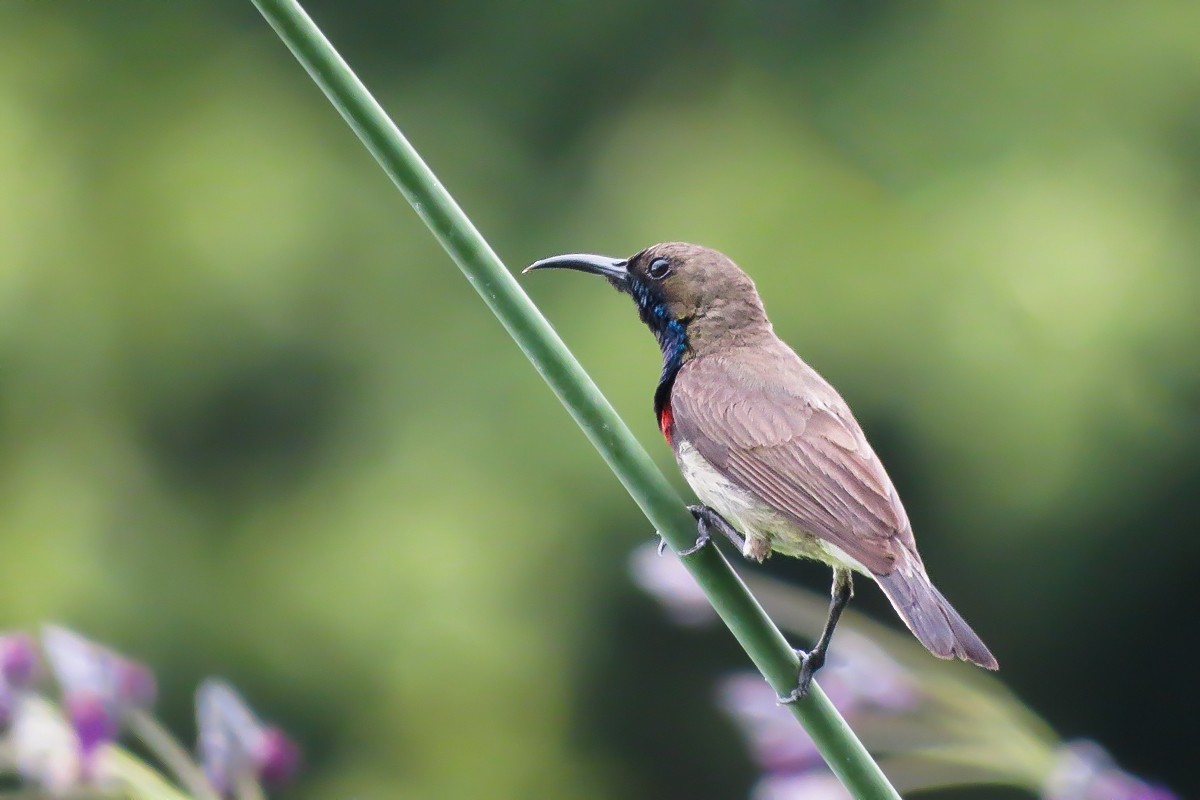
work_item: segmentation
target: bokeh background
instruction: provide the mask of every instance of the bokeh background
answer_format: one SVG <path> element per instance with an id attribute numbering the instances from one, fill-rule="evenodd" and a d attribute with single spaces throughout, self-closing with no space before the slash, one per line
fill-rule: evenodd
<path id="1" fill-rule="evenodd" d="M 288 796 L 308 798 L 744 797 L 756 772 L 710 695 L 717 676 L 745 662 L 725 632 L 678 630 L 629 582 L 626 554 L 653 533 L 613 477 L 393 187 L 248 2 L 3 0 L 0 18 L 0 620 L 5 628 L 58 620 L 158 666 L 166 720 L 189 737 L 191 690 L 204 674 L 221 673 L 304 743 L 309 771 Z M 657 240 L 692 239 L 727 251 L 755 276 L 779 332 L 841 389 L 859 415 L 904 495 L 932 576 L 1000 656 L 1003 680 L 1065 736 L 1098 739 L 1129 769 L 1194 797 L 1200 790 L 1197 680 L 1200 441 L 1200 6 L 1189 2 L 931 3 L 741 2 L 412 3 L 312 0 L 306 5 L 513 269 L 557 251 L 633 252 Z M 650 412 L 659 354 L 626 300 L 582 275 L 537 275 L 524 283 L 673 479 Z M 825 591 L 828 572 L 814 565 L 771 563 L 769 572 Z M 893 619 L 879 593 L 866 587 L 855 605 Z"/>

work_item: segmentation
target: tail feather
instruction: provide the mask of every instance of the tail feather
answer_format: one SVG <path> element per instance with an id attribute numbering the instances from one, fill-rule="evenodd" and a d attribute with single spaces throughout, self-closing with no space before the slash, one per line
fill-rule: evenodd
<path id="1" fill-rule="evenodd" d="M 998 662 L 983 642 L 945 598 L 932 584 L 920 568 L 907 575 L 898 569 L 887 575 L 874 575 L 875 579 L 910 630 L 932 654 L 945 659 L 960 658 L 991 670 L 998 670 Z"/>

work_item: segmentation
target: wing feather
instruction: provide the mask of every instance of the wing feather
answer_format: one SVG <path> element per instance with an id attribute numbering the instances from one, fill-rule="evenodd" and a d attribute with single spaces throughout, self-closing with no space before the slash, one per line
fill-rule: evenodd
<path id="1" fill-rule="evenodd" d="M 802 530 L 837 546 L 875 573 L 890 573 L 902 550 L 916 553 L 908 520 L 891 481 L 845 402 L 828 383 L 779 341 L 780 350 L 695 358 L 681 368 L 672 390 L 671 405 L 676 431 L 729 480 L 754 493 L 797 523 Z M 768 370 L 761 369 L 764 356 L 770 361 Z"/>

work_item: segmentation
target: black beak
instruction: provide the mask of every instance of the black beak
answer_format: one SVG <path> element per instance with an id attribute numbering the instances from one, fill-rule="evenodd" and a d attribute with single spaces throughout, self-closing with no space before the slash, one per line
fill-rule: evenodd
<path id="1" fill-rule="evenodd" d="M 541 269 L 570 269 L 602 276 L 608 279 L 613 286 L 623 291 L 628 290 L 629 276 L 626 259 L 615 259 L 611 257 L 587 254 L 567 254 L 539 260 L 524 269 L 523 273 Z"/>

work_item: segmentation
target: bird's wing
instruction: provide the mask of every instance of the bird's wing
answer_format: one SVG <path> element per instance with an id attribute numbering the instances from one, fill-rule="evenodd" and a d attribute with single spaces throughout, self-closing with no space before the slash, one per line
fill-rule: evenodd
<path id="1" fill-rule="evenodd" d="M 775 359 L 764 377 L 762 368 L 752 370 L 731 359 L 704 356 L 688 362 L 680 371 L 672 388 L 671 407 L 677 439 L 686 440 L 727 479 L 760 497 L 811 534 L 838 547 L 876 574 L 889 574 L 903 551 L 915 552 L 908 519 L 888 475 L 844 401 L 829 384 L 788 349 L 787 358 Z"/>

